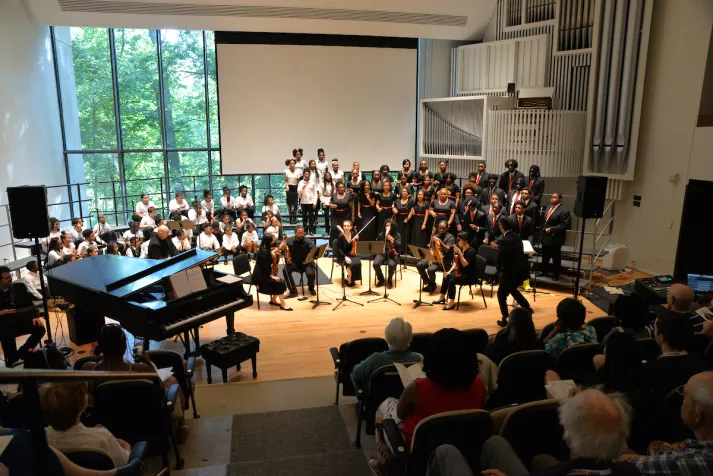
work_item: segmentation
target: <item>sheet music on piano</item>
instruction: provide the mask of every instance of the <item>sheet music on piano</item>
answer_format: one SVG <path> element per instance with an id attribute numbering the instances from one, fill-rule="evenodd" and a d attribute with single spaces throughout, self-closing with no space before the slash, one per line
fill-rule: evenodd
<path id="1" fill-rule="evenodd" d="M 188 295 L 206 290 L 207 286 L 202 270 L 198 265 L 190 268 L 180 271 L 170 276 L 169 279 L 175 298 L 179 299 Z"/>

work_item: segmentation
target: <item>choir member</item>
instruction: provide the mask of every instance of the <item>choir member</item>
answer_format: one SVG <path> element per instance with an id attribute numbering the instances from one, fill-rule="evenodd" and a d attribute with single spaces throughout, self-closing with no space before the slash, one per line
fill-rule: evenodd
<path id="1" fill-rule="evenodd" d="M 317 182 L 323 182 L 324 173 L 327 172 L 329 164 L 328 164 L 326 159 L 326 155 L 323 149 L 319 148 L 317 152 L 318 154 L 318 159 L 316 162 L 316 168 L 317 172 L 316 177 Z"/>
<path id="2" fill-rule="evenodd" d="M 352 171 L 352 175 L 354 175 L 355 174 L 358 178 L 359 182 L 363 181 L 361 180 L 366 180 L 363 176 L 362 172 L 360 170 L 360 163 L 359 161 L 355 161 L 353 162 Z"/>
<path id="3" fill-rule="evenodd" d="M 414 186 L 410 184 L 407 175 L 401 175 L 398 180 L 395 186 L 395 192 L 397 196 L 401 196 L 403 191 L 405 190 L 410 198 L 414 198 Z"/>
<path id="4" fill-rule="evenodd" d="M 203 209 L 206 216 L 215 217 L 215 201 L 213 200 L 212 193 L 209 189 L 203 189 L 203 200 L 201 201 L 201 205 Z"/>
<path id="5" fill-rule="evenodd" d="M 84 239 L 77 248 L 77 254 L 82 257 L 86 256 L 88 248 L 91 244 L 96 246 L 95 241 L 95 236 L 93 230 L 89 229 L 85 229 L 82 233 Z"/>
<path id="6" fill-rule="evenodd" d="M 383 189 L 383 181 L 381 177 L 381 173 L 379 170 L 375 170 L 372 172 L 371 189 L 375 194 L 380 194 Z"/>
<path id="7" fill-rule="evenodd" d="M 255 210 L 255 206 L 252 197 L 248 196 L 248 187 L 242 184 L 239 188 L 239 196 L 235 198 L 235 206 L 238 217 L 240 215 L 241 211 L 246 210 L 250 218 L 254 217 Z"/>
<path id="8" fill-rule="evenodd" d="M 48 252 L 45 264 L 45 269 L 50 269 L 56 266 L 63 264 L 63 259 L 61 239 L 56 238 L 52 238 L 48 246 Z"/>
<path id="9" fill-rule="evenodd" d="M 352 168 L 350 175 L 350 178 L 347 185 L 350 192 L 355 199 L 357 198 L 360 190 L 361 190 L 362 186 L 361 176 L 359 172 L 356 168 Z"/>
<path id="10" fill-rule="evenodd" d="M 209 223 L 209 219 L 206 214 L 201 203 L 197 201 L 193 201 L 193 209 L 189 210 L 188 214 L 188 218 L 193 224 L 195 229 L 199 230 L 201 225 Z M 230 215 L 227 214 L 222 217 L 224 218 L 226 217 L 230 218 Z"/>
<path id="11" fill-rule="evenodd" d="M 528 186 L 531 190 L 532 199 L 539 205 L 540 205 L 542 195 L 543 195 L 545 187 L 545 183 L 544 178 L 541 177 L 540 173 L 540 169 L 538 165 L 532 165 L 529 170 L 529 175 L 527 183 Z"/>
<path id="12" fill-rule="evenodd" d="M 509 193 L 512 189 L 514 187 L 515 181 L 518 177 L 524 177 L 523 173 L 517 170 L 518 166 L 517 160 L 513 159 L 508 159 L 505 164 L 507 170 L 500 177 L 498 185 L 505 193 Z"/>
<path id="13" fill-rule="evenodd" d="M 490 214 L 486 217 L 486 226 L 485 237 L 482 244 L 488 245 L 496 242 L 496 241 L 502 234 L 499 226 L 498 221 L 501 217 L 502 206 L 498 203 L 493 205 L 493 206 Z M 507 216 L 503 214 L 502 216 Z"/>
<path id="14" fill-rule="evenodd" d="M 48 245 L 51 240 L 54 238 L 60 239 L 62 233 L 60 227 L 60 221 L 56 218 L 50 217 L 49 221 L 50 225 L 50 234 L 43 239 L 44 244 Z"/>
<path id="15" fill-rule="evenodd" d="M 240 242 L 237 233 L 234 233 L 232 227 L 226 227 L 222 239 L 222 254 L 225 256 L 238 253 L 240 249 Z"/>
<path id="16" fill-rule="evenodd" d="M 71 235 L 67 234 L 62 234 L 62 242 L 63 246 L 62 251 L 62 255 L 65 259 L 69 256 L 75 256 L 76 258 L 77 252 L 76 247 L 72 240 Z"/>
<path id="17" fill-rule="evenodd" d="M 287 298 L 296 297 L 298 294 L 296 285 L 292 276 L 292 272 L 304 273 L 307 277 L 308 290 L 312 296 L 316 296 L 315 287 L 315 269 L 313 264 L 305 265 L 304 263 L 309 253 L 314 246 L 313 242 L 305 236 L 305 228 L 298 224 L 295 229 L 295 235 L 292 237 L 287 237 L 285 241 L 290 253 L 291 263 L 286 261 L 283 273 L 287 286 L 290 292 Z"/>
<path id="18" fill-rule="evenodd" d="M 184 198 L 184 195 L 182 191 L 177 191 L 175 194 L 175 198 L 169 202 L 169 219 L 180 220 L 182 216 L 187 218 L 190 207 L 188 203 Z"/>
<path id="19" fill-rule="evenodd" d="M 345 182 L 344 173 L 344 172 L 340 170 L 339 165 L 339 160 L 336 158 L 332 160 L 332 179 L 335 184 L 338 182 Z"/>
<path id="20" fill-rule="evenodd" d="M 433 173 L 429 171 L 427 161 L 422 159 L 419 164 L 419 168 L 412 176 L 412 183 L 417 185 L 421 185 L 425 177 L 429 177 L 429 179 L 433 180 Z"/>
<path id="21" fill-rule="evenodd" d="M 411 184 L 413 173 L 411 167 L 412 165 L 410 159 L 404 159 L 402 162 L 402 168 L 399 172 L 398 177 L 397 177 L 400 183 L 402 177 L 406 177 L 406 182 Z"/>
<path id="22" fill-rule="evenodd" d="M 330 232 L 330 205 L 332 197 L 335 192 L 335 183 L 333 180 L 332 175 L 329 171 L 325 171 L 322 176 L 322 180 L 318 187 L 319 202 L 321 203 L 325 220 L 325 231 L 328 235 Z"/>
<path id="23" fill-rule="evenodd" d="M 388 267 L 388 273 L 387 288 L 392 288 L 393 284 L 393 278 L 399 257 L 399 250 L 401 246 L 401 235 L 396 229 L 393 219 L 389 219 L 384 224 L 384 228 L 377 237 L 377 241 L 381 241 L 385 244 L 382 252 L 374 257 L 373 262 L 373 266 L 377 280 L 376 287 L 380 287 L 384 285 L 384 276 L 381 267 L 386 263 Z M 392 246 L 395 254 L 391 253 Z"/>
<path id="24" fill-rule="evenodd" d="M 446 182 L 446 176 L 451 175 L 453 176 L 453 181 L 455 181 L 456 176 L 448 171 L 448 161 L 444 159 L 439 162 L 439 171 L 434 175 L 433 180 L 434 185 L 438 188 L 440 188 L 444 186 Z"/>
<path id="25" fill-rule="evenodd" d="M 465 232 L 460 232 L 458 236 L 456 245 L 453 250 L 454 252 L 454 260 L 452 266 L 444 272 L 439 299 L 433 304 L 444 304 L 442 310 L 448 311 L 454 309 L 456 305 L 455 302 L 456 286 L 463 285 L 473 282 L 476 276 L 477 251 L 469 244 L 469 235 Z M 447 295 L 448 301 L 445 300 Z"/>
<path id="26" fill-rule="evenodd" d="M 264 218 L 267 212 L 267 211 L 271 211 L 274 216 L 279 218 L 281 214 L 279 208 L 275 203 L 274 196 L 269 194 L 264 197 L 262 210 L 261 211 L 261 216 Z"/>
<path id="27" fill-rule="evenodd" d="M 442 220 L 447 222 L 450 234 L 454 234 L 455 230 L 456 230 L 455 217 L 456 206 L 454 201 L 449 198 L 447 188 L 441 188 L 438 192 L 438 198 L 434 200 L 431 206 L 430 215 L 433 217 L 434 223 L 440 223 Z"/>
<path id="28" fill-rule="evenodd" d="M 303 149 L 293 149 L 292 154 L 293 158 L 295 161 L 295 167 L 299 174 L 299 178 L 303 176 L 303 172 L 308 168 L 308 163 L 303 158 Z"/>
<path id="29" fill-rule="evenodd" d="M 223 188 L 223 194 L 221 198 L 220 197 L 221 208 L 218 213 L 219 216 L 224 216 L 222 215 L 229 214 L 234 220 L 237 215 L 235 209 L 235 199 L 231 196 L 231 192 L 229 187 L 225 186 Z"/>
<path id="30" fill-rule="evenodd" d="M 534 226 L 531 218 L 526 213 L 526 207 L 524 202 L 522 200 L 515 202 L 514 213 L 510 216 L 511 222 L 513 226 L 512 231 L 520 235 L 523 240 L 530 240 L 534 233 Z"/>
<path id="31" fill-rule="evenodd" d="M 459 202 L 461 196 L 461 192 L 459 186 L 454 182 L 455 178 L 455 174 L 447 174 L 445 177 L 445 183 L 441 186 L 448 191 L 448 197 L 457 205 Z"/>
<path id="32" fill-rule="evenodd" d="M 396 200 L 396 196 L 392 189 L 392 182 L 388 181 L 384 181 L 382 186 L 383 190 L 376 198 L 377 222 L 377 229 L 383 229 L 385 223 L 393 218 L 394 214 L 393 208 Z"/>
<path id="33" fill-rule="evenodd" d="M 286 306 L 283 293 L 286 291 L 286 282 L 276 274 L 272 273 L 273 264 L 276 254 L 280 252 L 278 247 L 272 248 L 274 240 L 271 235 L 265 235 L 260 246 L 257 254 L 252 276 L 252 281 L 261 293 L 271 295 L 270 305 L 276 306 L 285 311 L 292 311 L 292 308 Z"/>
<path id="34" fill-rule="evenodd" d="M 357 208 L 358 226 L 360 231 L 360 238 L 365 241 L 373 241 L 376 235 L 376 225 L 371 219 L 376 216 L 376 211 L 375 207 L 376 201 L 376 195 L 371 189 L 371 183 L 368 181 L 364 181 L 358 196 Z"/>
<path id="35" fill-rule="evenodd" d="M 387 165 L 382 165 L 379 170 L 380 172 L 382 181 L 387 182 L 385 181 L 391 182 L 393 191 L 393 187 L 394 181 L 390 174 L 390 167 Z"/>
<path id="36" fill-rule="evenodd" d="M 203 232 L 198 236 L 197 241 L 197 248 L 204 250 L 211 251 L 218 251 L 220 248 L 220 244 L 218 239 L 213 233 L 213 227 L 207 224 L 203 226 Z"/>
<path id="37" fill-rule="evenodd" d="M 488 179 L 487 186 L 481 189 L 481 193 L 479 199 L 480 203 L 486 204 L 490 202 L 490 198 L 494 195 L 497 195 L 501 205 L 505 205 L 507 196 L 505 192 L 501 188 L 497 187 L 498 176 L 494 174 L 489 174 Z"/>
<path id="38" fill-rule="evenodd" d="M 416 198 L 413 204 L 409 215 L 408 216 L 408 221 L 411 222 L 411 235 L 410 244 L 422 248 L 428 245 L 427 219 L 430 209 L 430 204 L 425 200 L 424 191 L 420 190 L 416 192 Z"/>
<path id="39" fill-rule="evenodd" d="M 190 241 L 187 236 L 184 229 L 177 229 L 173 231 L 173 235 L 172 241 L 176 249 L 179 253 L 184 251 L 191 250 L 191 245 Z"/>
<path id="40" fill-rule="evenodd" d="M 247 230 L 247 224 L 252 222 L 254 226 L 254 221 L 248 217 L 247 211 L 243 211 L 238 219 L 235 223 L 236 230 L 238 235 L 241 240 L 243 235 Z"/>
<path id="41" fill-rule="evenodd" d="M 464 199 L 467 205 L 467 209 L 461 221 L 459 232 L 466 232 L 468 235 L 470 244 L 477 249 L 483 241 L 486 229 L 486 215 L 477 208 L 477 200 L 473 197 Z"/>
<path id="42" fill-rule="evenodd" d="M 148 194 L 145 193 L 141 194 L 139 203 L 136 204 L 134 217 L 132 217 L 133 221 L 140 222 L 142 218 L 148 214 L 148 208 L 152 207 L 156 208 L 156 206 L 153 202 L 149 200 Z"/>
<path id="43" fill-rule="evenodd" d="M 345 285 L 349 287 L 353 287 L 356 280 L 361 280 L 361 261 L 357 254 L 353 252 L 353 241 L 361 237 L 361 234 L 356 238 L 351 221 L 347 220 L 342 223 L 343 232 L 333 243 L 333 249 L 338 263 L 346 268 L 347 275 Z"/>
<path id="44" fill-rule="evenodd" d="M 345 184 L 344 182 L 338 182 L 335 188 L 335 192 L 330 202 L 329 206 L 332 212 L 335 225 L 348 220 L 353 222 L 355 214 L 354 209 L 354 204 L 352 195 L 346 191 Z M 336 226 L 330 230 L 330 243 L 333 243 L 340 233 Z"/>
<path id="45" fill-rule="evenodd" d="M 476 195 L 475 190 L 476 185 L 470 184 L 464 185 L 462 193 L 463 193 L 462 198 L 457 205 L 456 210 L 456 222 L 458 225 L 458 219 L 462 218 L 467 209 L 467 205 L 466 201 L 470 201 L 468 199 L 472 197 L 475 202 L 476 202 L 476 206 L 479 206 L 479 202 Z"/>
<path id="46" fill-rule="evenodd" d="M 432 203 L 437 193 L 436 187 L 432 185 L 432 180 L 430 176 L 425 176 L 422 180 L 421 184 L 420 189 L 424 194 L 424 199 L 430 204 Z"/>
<path id="47" fill-rule="evenodd" d="M 486 170 L 486 163 L 482 160 L 477 163 L 477 171 L 475 174 L 475 179 L 473 182 L 477 184 L 479 188 L 483 189 L 488 187 L 489 174 Z"/>
<path id="48" fill-rule="evenodd" d="M 109 241 L 113 238 L 112 229 L 110 225 L 106 223 L 106 218 L 104 214 L 98 214 L 98 223 L 94 226 L 93 230 L 95 237 L 95 241 L 99 244 L 105 244 L 105 242 Z"/>
<path id="49" fill-rule="evenodd" d="M 289 224 L 293 224 L 296 223 L 297 210 L 298 204 L 298 195 L 297 188 L 299 180 L 301 179 L 303 175 L 301 171 L 296 168 L 296 160 L 290 158 L 288 168 L 284 171 L 286 187 L 286 198 L 288 209 Z"/>
<path id="50" fill-rule="evenodd" d="M 254 222 L 253 223 L 251 220 L 246 223 L 245 227 L 245 231 L 242 235 L 241 240 L 241 248 L 247 253 L 257 253 L 258 249 L 258 237 Z"/>
<path id="51" fill-rule="evenodd" d="M 434 292 L 436 288 L 436 272 L 450 269 L 453 263 L 455 240 L 454 236 L 448 232 L 448 226 L 446 221 L 441 221 L 438 225 L 438 233 L 434 233 L 431 239 L 431 253 L 434 253 L 435 247 L 438 247 L 442 256 L 442 263 L 435 262 L 430 263 L 423 259 L 417 263 L 417 268 L 422 278 L 424 284 L 423 291 L 430 292 Z"/>
<path id="52" fill-rule="evenodd" d="M 71 221 L 72 226 L 69 230 L 69 234 L 73 243 L 75 244 L 83 239 L 82 233 L 83 231 L 83 220 L 80 218 L 73 218 Z"/>
<path id="53" fill-rule="evenodd" d="M 156 228 L 156 220 L 155 222 L 156 214 L 156 209 L 153 207 L 149 207 L 148 212 L 145 216 L 143 216 L 139 225 L 139 228 L 143 230 L 144 229 L 148 228 L 152 230 Z"/>
<path id="54" fill-rule="evenodd" d="M 401 256 L 406 256 L 411 235 L 410 228 L 409 218 L 413 204 L 413 199 L 409 197 L 409 192 L 407 187 L 400 190 L 400 198 L 397 198 L 393 205 L 395 226 L 401 236 L 401 247 L 398 251 Z"/>
<path id="55" fill-rule="evenodd" d="M 306 230 L 307 233 L 316 233 L 316 218 L 318 197 L 317 182 L 312 180 L 312 174 L 310 170 L 304 170 L 303 179 L 299 182 L 297 190 L 301 205 L 303 226 Z"/>
<path id="56" fill-rule="evenodd" d="M 273 236 L 274 241 L 277 241 L 279 237 L 281 225 L 280 221 L 273 215 L 272 211 L 268 210 L 265 214 L 265 218 L 263 221 L 263 237 L 265 234 L 269 234 Z"/>
<path id="57" fill-rule="evenodd" d="M 316 162 L 315 160 L 310 160 L 309 163 L 308 169 L 304 170 L 310 172 L 310 181 L 314 183 L 318 183 L 318 172 Z M 303 175 L 304 177 L 304 173 L 303 171 Z"/>
<path id="58" fill-rule="evenodd" d="M 542 263 L 538 275 L 545 276 L 551 271 L 553 280 L 559 280 L 561 261 L 561 249 L 565 242 L 566 236 L 566 231 L 570 228 L 571 222 L 570 211 L 561 203 L 562 197 L 560 193 L 556 192 L 551 195 L 550 205 L 543 216 L 543 222 L 541 226 L 543 230 L 542 237 Z M 550 260 L 552 260 L 552 266 L 550 267 Z"/>
<path id="59" fill-rule="evenodd" d="M 525 185 L 525 181 L 522 177 L 518 177 L 515 183 L 513 189 L 509 193 L 507 199 L 507 214 L 510 215 L 514 213 L 515 203 L 522 199 L 522 189 Z"/>

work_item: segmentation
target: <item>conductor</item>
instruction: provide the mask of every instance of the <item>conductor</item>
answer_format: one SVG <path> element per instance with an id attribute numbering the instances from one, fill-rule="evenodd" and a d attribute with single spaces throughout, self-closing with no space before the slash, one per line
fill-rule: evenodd
<path id="1" fill-rule="evenodd" d="M 506 327 L 507 323 L 508 309 L 507 298 L 511 294 L 519 306 L 534 313 L 528 301 L 517 288 L 525 279 L 529 279 L 529 274 L 527 262 L 524 252 L 521 237 L 513 231 L 513 224 L 510 217 L 502 217 L 499 221 L 499 225 L 503 234 L 500 238 L 498 245 L 497 269 L 500 273 L 499 286 L 497 294 L 502 317 L 497 323 L 500 327 Z"/>

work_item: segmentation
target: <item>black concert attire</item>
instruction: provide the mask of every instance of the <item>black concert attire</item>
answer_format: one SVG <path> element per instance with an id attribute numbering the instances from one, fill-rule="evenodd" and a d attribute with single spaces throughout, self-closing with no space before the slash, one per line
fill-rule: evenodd
<path id="1" fill-rule="evenodd" d="M 414 173 L 411 169 L 407 172 L 405 174 L 403 170 L 404 169 L 400 170 L 397 177 L 397 181 L 400 181 L 403 176 L 405 175 L 409 184 L 411 184 Z"/>
<path id="2" fill-rule="evenodd" d="M 435 174 L 433 178 L 435 180 L 434 181 L 438 182 L 438 188 L 445 186 L 446 182 L 446 176 L 452 176 L 452 180 L 453 184 L 455 182 L 457 178 L 456 174 L 449 172 L 441 173 L 439 170 L 439 172 Z"/>
<path id="3" fill-rule="evenodd" d="M 427 246 L 431 230 L 428 226 L 427 213 L 430 207 L 425 200 L 423 205 L 419 205 L 414 201 L 413 206 L 414 214 L 410 222 L 411 224 L 411 235 L 410 244 L 422 248 Z M 426 230 L 421 229 L 424 223 L 426 223 Z"/>
<path id="4" fill-rule="evenodd" d="M 315 278 L 315 269 L 313 264 L 305 265 L 304 262 L 314 245 L 311 240 L 305 237 L 301 240 L 298 240 L 293 236 L 286 239 L 287 245 L 290 251 L 292 263 L 286 263 L 283 272 L 284 278 L 291 293 L 298 292 L 292 274 L 293 272 L 304 273 L 307 277 L 308 290 L 314 290 Z"/>
<path id="5" fill-rule="evenodd" d="M 361 262 L 359 257 L 351 253 L 353 244 L 347 241 L 344 235 L 340 235 L 333 243 L 334 256 L 336 257 L 337 261 L 341 266 L 345 261 L 345 256 L 349 256 L 351 260 L 351 264 L 347 265 L 352 272 L 352 281 L 361 280 Z M 363 233 L 359 235 L 359 239 L 361 239 Z M 356 234 L 352 233 L 352 237 Z"/>
<path id="6" fill-rule="evenodd" d="M 566 236 L 566 231 L 570 228 L 571 222 L 570 213 L 561 202 L 554 209 L 551 205 L 543 215 L 542 232 L 542 263 L 539 270 L 546 275 L 551 269 L 554 279 L 559 277 L 561 262 L 561 249 L 565 242 Z M 546 228 L 550 228 L 550 233 L 545 232 Z M 552 267 L 548 264 L 552 259 Z"/>
<path id="7" fill-rule="evenodd" d="M 490 174 L 486 171 L 481 172 L 483 173 L 477 172 L 476 173 L 476 181 L 475 183 L 479 186 L 478 187 L 482 189 L 488 187 L 488 178 Z"/>
<path id="8" fill-rule="evenodd" d="M 485 239 L 487 239 L 489 243 L 495 242 L 502 234 L 498 222 L 501 217 L 507 216 L 502 213 L 498 215 L 490 214 L 485 217 L 486 223 Z"/>
<path id="9" fill-rule="evenodd" d="M 476 209 L 472 211 L 466 211 L 460 222 L 463 231 L 467 232 L 469 236 L 469 242 L 471 246 L 477 249 L 483 241 L 486 230 L 486 215 L 481 211 Z M 474 229 L 470 225 L 474 225 L 478 228 Z"/>
<path id="10" fill-rule="evenodd" d="M 517 201 L 523 201 L 522 194 L 521 190 L 514 189 L 508 194 L 507 201 L 507 208 L 503 210 L 509 215 L 515 213 L 514 207 Z"/>
<path id="11" fill-rule="evenodd" d="M 332 208 L 331 210 L 333 218 L 333 222 L 334 226 L 330 229 L 330 244 L 339 236 L 340 232 L 337 228 L 338 225 L 340 228 L 345 220 L 352 220 L 352 209 L 351 207 L 353 198 L 348 191 L 345 190 L 345 194 L 342 198 L 338 198 L 337 191 L 333 194 L 331 202 L 336 205 L 336 208 Z"/>
<path id="12" fill-rule="evenodd" d="M 350 192 L 354 197 L 357 197 L 362 187 L 362 181 L 357 182 L 359 183 L 354 184 L 351 180 L 346 183 L 346 190 Z"/>
<path id="13" fill-rule="evenodd" d="M 455 267 L 448 275 L 444 275 L 441 287 L 441 294 L 447 294 L 448 299 L 455 299 L 456 289 L 456 285 L 472 283 L 475 278 L 475 270 L 477 258 L 477 251 L 472 246 L 463 252 L 464 258 L 469 264 L 463 268 L 460 276 L 456 277 Z M 461 259 L 454 255 L 454 260 Z"/>
<path id="14" fill-rule="evenodd" d="M 401 183 L 396 183 L 395 186 L 394 191 L 396 196 L 400 198 L 402 189 L 405 188 L 409 191 L 408 192 L 409 197 L 414 197 L 416 191 L 414 186 L 410 184 L 410 183 L 402 187 Z"/>
<path id="15" fill-rule="evenodd" d="M 448 191 L 448 198 L 456 203 L 458 198 L 456 195 L 460 193 L 460 189 L 458 185 L 454 183 L 452 183 L 449 187 L 444 185 L 443 187 L 447 189 Z"/>
<path id="16" fill-rule="evenodd" d="M 537 227 L 539 222 L 539 205 L 533 200 L 528 200 L 525 204 L 526 208 L 524 213 L 529 216 L 533 223 L 533 227 Z"/>
<path id="17" fill-rule="evenodd" d="M 30 349 L 37 347 L 45 333 L 45 327 L 40 324 L 33 324 L 32 319 L 39 316 L 34 308 L 27 312 L 4 314 L 0 316 L 0 342 L 4 355 L 5 365 L 9 367 L 19 360 Z M 21 309 L 33 306 L 32 299 L 23 282 L 12 284 L 7 291 L 0 290 L 0 310 L 11 309 Z M 30 334 L 30 336 L 18 351 L 15 339 L 20 336 Z"/>
<path id="18" fill-rule="evenodd" d="M 413 200 L 409 198 L 404 205 L 401 203 L 401 199 L 397 198 L 394 203 L 394 207 L 396 208 L 398 213 L 394 216 L 394 220 L 397 231 L 402 237 L 400 249 L 397 250 L 399 254 L 405 256 L 407 252 L 411 234 L 411 222 L 404 222 L 413 206 Z"/>
<path id="19" fill-rule="evenodd" d="M 161 240 L 157 234 L 154 234 L 151 239 L 148 246 L 147 255 L 148 259 L 163 259 L 175 256 L 178 252 L 170 236 L 166 240 Z"/>
<path id="20" fill-rule="evenodd" d="M 423 172 L 419 169 L 420 170 L 415 171 L 412 176 L 411 178 L 414 184 L 420 185 L 423 183 L 423 179 L 425 176 L 429 176 L 432 180 L 434 176 L 430 171 L 431 170 L 426 170 L 426 173 L 421 173 Z"/>
<path id="21" fill-rule="evenodd" d="M 256 285 L 260 292 L 264 294 L 275 295 L 284 294 L 287 287 L 284 280 L 275 281 L 271 276 L 272 272 L 272 268 L 273 256 L 270 249 L 261 246 L 257 254 L 252 276 L 252 282 Z"/>
<path id="22" fill-rule="evenodd" d="M 384 229 L 384 225 L 386 221 L 394 217 L 393 210 L 393 205 L 396 199 L 395 193 L 391 191 L 388 196 L 382 193 L 377 196 L 377 201 L 380 205 L 382 209 L 378 214 L 376 222 L 377 222 L 377 229 L 382 230 Z"/>
<path id="23" fill-rule="evenodd" d="M 499 288 L 497 292 L 502 318 L 505 322 L 509 313 L 507 301 L 507 296 L 512 295 L 516 302 L 522 307 L 526 309 L 530 308 L 529 302 L 520 292 L 517 288 L 524 281 L 530 277 L 529 275 L 527 259 L 523 249 L 522 241 L 517 233 L 508 230 L 501 239 L 498 246 L 497 269 L 500 273 Z"/>
<path id="24" fill-rule="evenodd" d="M 424 195 L 424 200 L 428 203 L 430 204 L 433 200 L 437 193 L 436 189 L 432 184 L 427 191 L 423 186 L 419 190 L 423 191 Z"/>
<path id="25" fill-rule="evenodd" d="M 482 188 L 479 198 L 479 202 L 485 206 L 490 204 L 490 199 L 493 195 L 497 195 L 499 199 L 499 203 L 504 207 L 506 204 L 507 197 L 505 192 L 501 188 L 495 187 L 491 188 L 486 186 L 485 188 Z"/>
<path id="26" fill-rule="evenodd" d="M 361 240 L 366 241 L 373 241 L 376 235 L 376 220 L 372 221 L 367 227 L 366 225 L 372 218 L 376 216 L 376 209 L 375 205 L 376 201 L 376 194 L 372 191 L 368 197 L 363 193 L 359 193 L 358 197 L 359 203 L 359 213 L 362 217 L 356 221 L 358 221 L 358 231 L 364 230 L 359 235 Z M 369 198 L 374 199 L 374 205 L 371 205 Z"/>
<path id="27" fill-rule="evenodd" d="M 529 240 L 533 236 L 534 232 L 534 226 L 532 221 L 530 217 L 526 213 L 519 217 L 516 213 L 509 216 L 513 224 L 513 232 L 518 233 L 522 240 Z"/>
<path id="28" fill-rule="evenodd" d="M 532 191 L 532 199 L 539 205 L 541 201 L 541 198 L 544 193 L 545 185 L 545 181 L 542 177 L 538 177 L 533 179 L 528 177 L 527 181 L 527 185 Z"/>
<path id="29" fill-rule="evenodd" d="M 455 202 L 450 199 L 447 200 L 445 204 L 441 204 L 437 197 L 433 202 L 431 208 L 436 214 L 432 222 L 434 226 L 438 229 L 438 226 L 441 221 L 446 221 L 447 224 L 451 216 L 451 211 L 456 209 Z M 449 225 L 448 232 L 455 236 L 456 236 L 456 221 L 454 216 L 452 221 Z"/>
<path id="30" fill-rule="evenodd" d="M 389 252 L 389 247 L 387 243 L 386 251 L 375 256 L 373 260 L 373 266 L 378 283 L 384 283 L 384 275 L 381 267 L 386 263 L 388 263 L 388 282 L 390 285 L 393 281 L 393 276 L 396 270 L 398 255 L 396 257 L 392 257 Z M 401 247 L 401 235 L 396 230 L 392 229 L 390 233 L 394 238 L 394 244 L 397 254 L 398 254 Z M 381 232 L 377 237 L 377 241 L 385 242 L 385 232 Z"/>
<path id="31" fill-rule="evenodd" d="M 383 190 L 383 180 L 381 180 L 376 184 L 372 181 L 370 182 L 371 186 L 371 191 L 376 194 L 380 194 Z"/>
<path id="32" fill-rule="evenodd" d="M 436 262 L 429 264 L 424 258 L 417 263 L 417 268 L 423 280 L 424 285 L 435 289 L 436 285 L 436 271 L 443 271 L 444 267 L 447 272 L 451 267 L 453 263 L 455 240 L 454 236 L 447 232 L 443 234 L 438 233 L 434 235 L 441 239 L 445 245 L 449 247 L 449 251 L 445 252 L 441 246 L 441 248 L 443 255 L 443 265 Z M 432 249 L 430 253 L 434 253 Z"/>
<path id="33" fill-rule="evenodd" d="M 518 178 L 518 177 L 522 178 L 524 184 L 526 181 L 525 176 L 521 171 L 515 170 L 512 174 L 508 171 L 501 174 L 498 183 L 498 187 L 508 193 L 513 189 Z"/>

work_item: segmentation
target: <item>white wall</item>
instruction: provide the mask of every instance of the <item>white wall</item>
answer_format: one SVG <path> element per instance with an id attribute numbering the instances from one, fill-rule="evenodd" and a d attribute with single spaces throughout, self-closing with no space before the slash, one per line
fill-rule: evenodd
<path id="1" fill-rule="evenodd" d="M 41 26 L 32 19 L 21 0 L 2 0 L 0 4 L 0 226 L 7 223 L 5 208 L 1 206 L 7 204 L 6 188 L 10 186 L 31 185 L 53 185 L 66 183 L 58 110 L 49 28 Z M 8 227 L 0 227 L 0 245 L 9 242 Z M 1 247 L 0 260 L 11 258 L 10 247 Z M 63 199 L 56 192 L 49 195 L 49 201 L 56 203 Z"/>
<path id="2" fill-rule="evenodd" d="M 657 274 L 669 274 L 673 272 L 685 188 L 689 178 L 713 178 L 713 158 L 710 131 L 696 131 L 696 123 L 713 20 L 713 4 L 710 0 L 656 1 L 654 6 L 645 82 L 635 181 L 625 183 L 621 204 L 617 203 L 614 241 L 629 244 L 631 258 L 639 269 Z M 642 195 L 641 207 L 634 207 L 631 200 L 634 195 Z M 674 184 L 666 180 L 670 174 L 680 174 L 680 180 Z"/>

